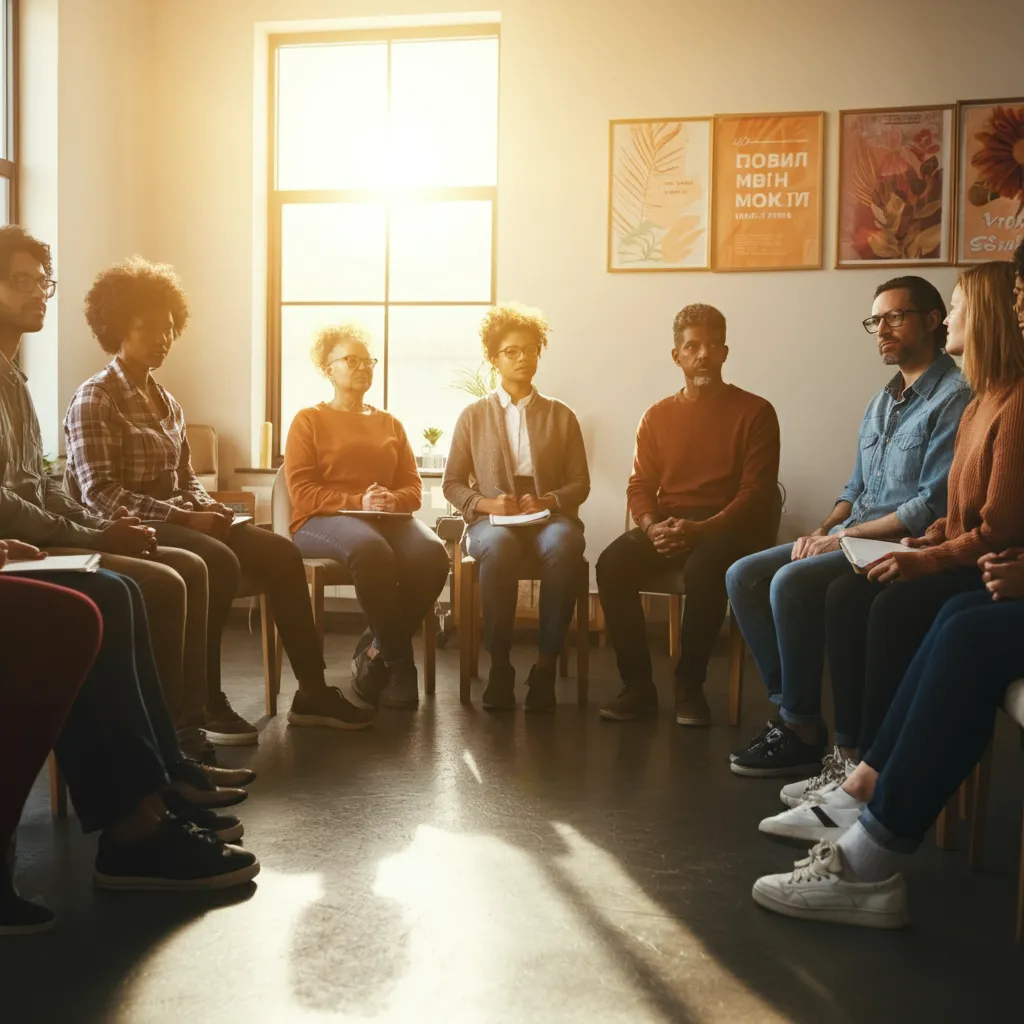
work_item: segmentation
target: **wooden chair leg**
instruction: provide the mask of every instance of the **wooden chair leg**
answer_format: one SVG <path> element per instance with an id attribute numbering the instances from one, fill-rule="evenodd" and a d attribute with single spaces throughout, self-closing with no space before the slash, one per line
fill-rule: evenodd
<path id="1" fill-rule="evenodd" d="M 67 815 L 67 795 L 66 786 L 55 755 L 51 750 L 48 760 L 51 814 L 54 819 L 65 819 Z"/>
<path id="2" fill-rule="evenodd" d="M 276 626 L 267 596 L 261 594 L 260 601 L 262 642 L 265 683 L 266 716 L 271 717 L 277 715 L 277 696 L 280 686 L 278 648 Z"/>
<path id="3" fill-rule="evenodd" d="M 586 706 L 588 702 L 589 674 L 589 636 L 590 632 L 589 609 L 590 605 L 589 584 L 589 570 L 585 569 L 582 575 L 576 606 L 577 680 L 578 702 L 579 706 Z"/>
<path id="4" fill-rule="evenodd" d="M 464 704 L 470 703 L 470 684 L 472 678 L 475 636 L 476 601 L 472 579 L 472 569 L 464 564 L 461 571 L 460 603 L 460 701 Z"/>
<path id="5" fill-rule="evenodd" d="M 954 848 L 955 842 L 956 824 L 958 819 L 959 805 L 959 793 L 954 793 L 936 821 L 935 834 L 936 847 L 943 850 L 950 850 Z"/>
<path id="6" fill-rule="evenodd" d="M 731 616 L 730 621 L 729 646 L 729 684 L 728 717 L 730 726 L 738 726 L 741 720 L 742 708 L 742 691 L 747 649 L 742 633 L 735 618 Z"/>
<path id="7" fill-rule="evenodd" d="M 1022 826 L 1022 831 L 1019 872 L 1017 906 L 1016 927 L 1016 939 L 1019 944 L 1024 938 L 1024 826 Z"/>
<path id="8" fill-rule="evenodd" d="M 480 653 L 482 645 L 482 612 L 479 585 L 479 569 L 478 564 L 474 562 L 463 582 L 463 586 L 469 590 L 471 597 L 471 614 L 470 618 L 472 639 L 471 677 L 477 680 L 480 676 Z"/>
<path id="9" fill-rule="evenodd" d="M 969 779 L 970 804 L 968 854 L 969 864 L 973 867 L 979 867 L 984 851 L 987 806 L 991 776 L 992 747 L 990 743 Z"/>
<path id="10" fill-rule="evenodd" d="M 568 678 L 569 674 L 569 641 L 567 635 L 564 641 L 561 653 L 559 659 L 559 674 L 560 678 Z"/>
<path id="11" fill-rule="evenodd" d="M 428 612 L 423 624 L 424 636 L 424 675 L 425 691 L 428 696 L 434 696 L 436 688 L 436 645 L 438 626 L 438 622 L 435 609 L 431 608 Z"/>
<path id="12" fill-rule="evenodd" d="M 677 594 L 670 594 L 669 599 L 669 656 L 673 659 L 679 656 L 680 646 L 680 633 L 682 609 L 682 596 Z"/>

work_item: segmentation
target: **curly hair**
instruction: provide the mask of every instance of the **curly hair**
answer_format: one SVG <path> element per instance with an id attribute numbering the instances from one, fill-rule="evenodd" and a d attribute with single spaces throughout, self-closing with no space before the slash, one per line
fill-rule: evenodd
<path id="1" fill-rule="evenodd" d="M 311 351 L 311 359 L 319 371 L 327 378 L 331 377 L 329 369 L 328 358 L 338 343 L 346 341 L 352 341 L 364 344 L 369 351 L 371 344 L 370 334 L 363 328 L 353 323 L 345 323 L 336 325 L 325 326 L 318 332 Z"/>
<path id="2" fill-rule="evenodd" d="M 714 333 L 723 344 L 726 339 L 726 318 L 718 309 L 710 305 L 701 303 L 695 303 L 683 307 L 676 315 L 673 322 L 673 333 L 674 347 L 678 349 L 683 337 L 684 330 L 689 327 L 706 327 Z"/>
<path id="3" fill-rule="evenodd" d="M 502 341 L 512 332 L 522 332 L 533 336 L 542 350 L 548 343 L 549 324 L 543 314 L 538 310 L 515 304 L 502 304 L 490 308 L 481 322 L 480 335 L 486 358 L 492 361 L 496 358 Z"/>
<path id="4" fill-rule="evenodd" d="M 41 265 L 47 278 L 52 277 L 53 268 L 50 246 L 31 235 L 18 225 L 0 225 L 0 276 L 8 274 L 11 259 L 17 252 L 26 252 Z"/>
<path id="5" fill-rule="evenodd" d="M 152 263 L 137 255 L 102 271 L 97 276 L 85 299 L 85 315 L 91 330 L 103 349 L 109 354 L 116 354 L 130 329 L 134 318 L 171 313 L 176 338 L 181 334 L 190 318 L 189 306 L 176 273 L 171 265 Z"/>

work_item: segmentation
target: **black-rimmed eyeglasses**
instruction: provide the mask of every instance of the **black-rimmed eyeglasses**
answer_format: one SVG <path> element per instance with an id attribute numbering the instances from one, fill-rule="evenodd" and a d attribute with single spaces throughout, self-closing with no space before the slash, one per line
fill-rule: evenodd
<path id="1" fill-rule="evenodd" d="M 862 321 L 863 328 L 870 334 L 877 334 L 883 320 L 891 328 L 900 327 L 904 322 L 906 314 L 921 312 L 914 308 L 902 308 L 890 310 L 883 314 L 870 316 Z"/>

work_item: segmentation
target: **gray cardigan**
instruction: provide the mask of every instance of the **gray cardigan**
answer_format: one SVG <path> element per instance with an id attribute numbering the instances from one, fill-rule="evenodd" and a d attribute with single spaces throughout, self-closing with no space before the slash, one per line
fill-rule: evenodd
<path id="1" fill-rule="evenodd" d="M 481 499 L 514 493 L 512 454 L 506 431 L 504 411 L 496 392 L 464 408 L 456 424 L 442 486 L 445 497 L 460 512 L 468 524 L 483 518 L 474 511 Z M 565 404 L 537 393 L 527 408 L 526 419 L 538 496 L 552 494 L 557 497 L 562 514 L 578 520 L 578 509 L 591 492 L 586 452 L 580 427 L 574 412 Z"/>

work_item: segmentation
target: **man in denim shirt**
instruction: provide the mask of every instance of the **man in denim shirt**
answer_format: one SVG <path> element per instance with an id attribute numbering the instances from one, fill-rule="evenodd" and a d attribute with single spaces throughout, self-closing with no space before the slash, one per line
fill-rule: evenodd
<path id="1" fill-rule="evenodd" d="M 758 777 L 813 775 L 820 770 L 829 733 L 821 718 L 820 698 L 825 646 L 825 607 L 828 588 L 841 574 L 852 571 L 838 544 L 842 536 L 892 540 L 921 535 L 932 522 L 946 514 L 947 483 L 959 421 L 971 397 L 968 385 L 950 356 L 944 353 L 946 308 L 936 288 L 922 278 L 910 276 L 889 281 L 877 288 L 871 316 L 864 321 L 864 328 L 876 337 L 883 364 L 898 366 L 899 372 L 869 403 L 860 428 L 853 474 L 829 515 L 811 535 L 737 561 L 727 573 L 727 587 L 732 609 L 780 716 L 730 759 L 733 773 Z M 855 727 L 836 720 L 836 751 L 826 760 L 825 772 L 807 782 L 806 790 L 844 779 L 856 744 Z M 800 801 L 806 784 L 784 789 L 784 797 Z"/>

